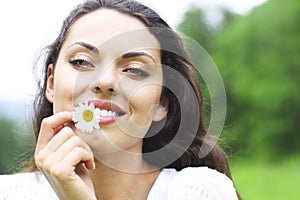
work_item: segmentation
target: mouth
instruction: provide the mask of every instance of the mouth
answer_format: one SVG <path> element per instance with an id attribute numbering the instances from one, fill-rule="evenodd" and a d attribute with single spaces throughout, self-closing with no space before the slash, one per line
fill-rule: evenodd
<path id="1" fill-rule="evenodd" d="M 102 124 L 109 124 L 114 122 L 127 113 L 123 110 L 117 105 L 112 103 L 112 102 L 97 100 L 92 100 L 87 103 L 93 103 L 95 107 L 95 114 L 99 123 Z"/>
<path id="2" fill-rule="evenodd" d="M 95 114 L 100 117 L 117 117 L 125 115 L 125 112 L 117 112 L 110 110 L 103 109 L 97 108 L 95 108 Z"/>

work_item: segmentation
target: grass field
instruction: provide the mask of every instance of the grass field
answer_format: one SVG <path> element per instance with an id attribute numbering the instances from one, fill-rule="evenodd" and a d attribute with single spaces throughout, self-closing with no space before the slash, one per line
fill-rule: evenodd
<path id="1" fill-rule="evenodd" d="M 295 155 L 287 158 L 283 158 L 279 161 L 273 162 L 260 161 L 243 159 L 235 160 L 231 160 L 231 169 L 236 188 L 244 200 L 300 200 L 300 155 Z"/>

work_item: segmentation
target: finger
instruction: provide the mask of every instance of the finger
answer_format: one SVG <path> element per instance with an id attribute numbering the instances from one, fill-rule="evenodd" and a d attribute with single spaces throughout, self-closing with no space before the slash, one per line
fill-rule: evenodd
<path id="1" fill-rule="evenodd" d="M 75 167 L 79 164 L 83 162 L 87 168 L 88 169 L 95 169 L 95 165 L 93 156 L 90 152 L 83 148 L 79 147 L 76 147 L 66 155 L 61 162 L 62 166 L 71 166 Z"/>
<path id="2" fill-rule="evenodd" d="M 49 144 L 53 142 L 54 139 L 51 140 L 48 145 L 39 152 L 36 157 L 36 165 L 42 170 L 51 172 L 51 174 L 56 174 L 62 170 L 63 172 L 65 168 L 70 170 L 66 170 L 70 172 L 71 169 L 71 172 L 73 167 L 73 163 L 67 163 L 61 164 L 65 157 L 76 148 L 80 148 L 84 149 L 84 145 L 82 143 L 81 139 L 77 136 L 74 135 L 71 137 L 59 146 L 55 152 L 54 151 L 50 151 L 49 149 L 53 149 L 53 147 L 49 147 Z M 80 156 L 77 160 L 81 160 Z M 58 133 L 61 134 L 63 133 Z M 79 156 L 81 155 L 76 155 Z"/>
<path id="3" fill-rule="evenodd" d="M 60 131 L 65 127 L 65 123 L 64 125 L 60 125 L 60 126 L 54 129 L 54 134 L 56 134 Z"/>
<path id="4" fill-rule="evenodd" d="M 74 135 L 65 142 L 59 147 L 55 153 L 57 160 L 57 162 L 60 162 L 67 154 L 71 152 L 74 148 L 79 147 L 84 149 L 85 148 L 83 144 L 81 139 L 78 136 Z"/>
<path id="5" fill-rule="evenodd" d="M 59 150 L 63 144 L 64 145 L 67 142 L 73 137 L 76 135 L 70 127 L 65 127 L 62 129 L 55 135 L 53 137 L 43 149 L 44 150 L 50 154 L 51 153 L 53 153 Z M 75 143 L 73 147 L 72 145 L 72 149 L 75 145 Z M 79 147 L 79 143 L 78 141 L 78 145 Z M 81 146 L 83 146 L 82 144 Z"/>
<path id="6" fill-rule="evenodd" d="M 37 167 L 41 169 L 46 168 L 50 166 L 54 163 L 54 164 L 60 161 L 62 158 L 67 152 L 59 153 L 57 155 L 56 151 L 66 142 L 75 135 L 71 128 L 67 127 L 64 127 L 61 131 L 52 138 L 46 146 L 38 151 L 35 152 L 35 162 Z M 71 147 L 74 148 L 74 147 L 75 146 Z"/>
<path id="7" fill-rule="evenodd" d="M 85 167 L 88 169 L 95 169 L 94 159 L 92 154 L 88 151 L 82 147 L 75 147 L 70 151 L 64 154 L 64 156 L 60 156 L 62 155 L 57 153 L 55 154 L 51 154 L 42 164 L 40 168 L 43 172 L 46 172 L 57 178 L 61 180 L 72 179 L 74 178 L 74 172 L 78 166 L 79 164 L 84 163 Z"/>
<path id="8" fill-rule="evenodd" d="M 47 118 L 44 118 L 41 125 L 41 129 L 39 135 L 36 150 L 38 151 L 43 148 L 45 147 L 55 134 L 58 128 L 68 122 L 72 121 L 72 112 L 63 111 Z"/>
<path id="9" fill-rule="evenodd" d="M 74 148 L 77 147 L 81 147 L 87 150 L 93 157 L 93 152 L 89 146 L 77 135 L 75 135 L 75 134 L 71 128 L 67 127 L 65 127 L 56 135 L 52 138 L 48 144 L 43 150 L 45 150 L 49 152 L 55 152 L 55 157 L 57 162 L 58 162 L 63 159 L 64 156 L 68 153 Z"/>
<path id="10" fill-rule="evenodd" d="M 95 169 L 96 167 L 94 158 L 94 154 L 90 146 L 84 141 L 79 137 L 79 139 L 80 139 L 82 143 L 80 144 L 82 144 L 84 149 L 90 153 L 92 159 L 85 162 L 84 162 L 86 167 L 88 168 L 86 169 Z"/>

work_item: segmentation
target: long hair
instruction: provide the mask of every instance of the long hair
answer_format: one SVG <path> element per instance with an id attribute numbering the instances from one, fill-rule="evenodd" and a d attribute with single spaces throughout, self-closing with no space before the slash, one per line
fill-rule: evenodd
<path id="1" fill-rule="evenodd" d="M 220 172 L 224 173 L 231 178 L 227 159 L 225 154 L 213 140 L 208 137 L 205 125 L 204 111 L 200 85 L 195 68 L 192 64 L 181 39 L 156 12 L 138 2 L 131 0 L 88 0 L 75 8 L 65 20 L 60 33 L 53 43 L 48 47 L 43 70 L 43 78 L 38 85 L 38 91 L 34 101 L 34 108 L 35 114 L 33 122 L 34 132 L 37 140 L 42 120 L 46 117 L 53 115 L 53 105 L 47 101 L 45 94 L 47 79 L 47 73 L 49 64 L 56 64 L 59 53 L 62 46 L 69 33 L 71 26 L 82 16 L 97 10 L 105 8 L 115 10 L 119 12 L 136 18 L 146 25 L 152 34 L 156 37 L 160 44 L 161 48 L 161 58 L 163 66 L 170 66 L 167 68 L 163 68 L 163 83 L 164 85 L 161 96 L 161 104 L 167 104 L 168 112 L 163 127 L 159 129 L 155 135 L 150 135 L 151 131 L 158 128 L 156 122 L 152 124 L 146 136 L 143 140 L 143 153 L 145 153 L 144 159 L 151 164 L 156 165 L 160 165 L 161 160 L 173 155 L 176 159 L 169 163 L 164 167 L 176 168 L 178 170 L 191 166 L 207 166 Z M 189 115 L 190 120 L 197 129 L 193 130 L 187 125 L 181 126 L 183 121 L 182 110 L 185 110 Z M 167 146 L 169 146 L 161 155 L 147 156 L 149 152 L 154 152 Z M 171 69 L 179 73 L 181 77 L 177 78 L 168 75 Z M 173 87 L 178 88 L 175 93 L 169 88 Z M 186 143 L 187 139 L 192 142 Z"/>

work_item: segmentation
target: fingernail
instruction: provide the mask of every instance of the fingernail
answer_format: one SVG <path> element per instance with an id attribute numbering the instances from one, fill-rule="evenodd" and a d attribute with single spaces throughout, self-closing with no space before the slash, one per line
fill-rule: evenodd
<path id="1" fill-rule="evenodd" d="M 56 134 L 65 127 L 63 126 L 65 125 L 61 125 L 55 129 L 54 130 L 54 134 Z"/>

